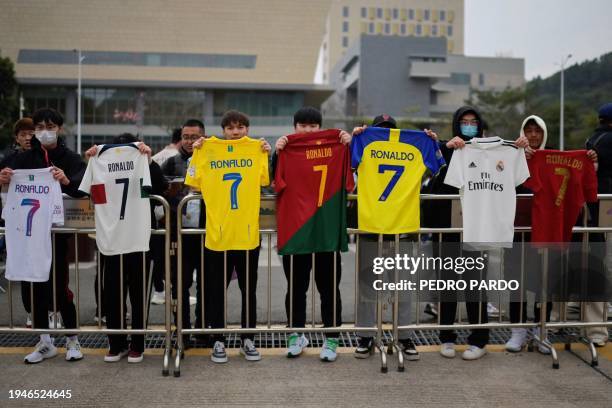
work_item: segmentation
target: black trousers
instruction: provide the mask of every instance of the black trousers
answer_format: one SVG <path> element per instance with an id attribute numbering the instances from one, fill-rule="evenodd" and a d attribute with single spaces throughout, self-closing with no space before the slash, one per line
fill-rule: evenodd
<path id="1" fill-rule="evenodd" d="M 468 317 L 469 324 L 488 323 L 486 293 L 482 293 L 480 302 L 474 300 L 479 298 L 480 294 L 466 291 L 465 298 L 473 301 L 465 301 Z M 453 325 L 456 319 L 457 305 L 457 301 L 450 301 L 455 294 L 444 292 L 442 295 L 444 300 L 440 304 L 440 324 L 445 325 Z M 489 341 L 489 329 L 473 329 L 468 337 L 468 344 L 483 348 Z M 460 278 L 468 281 L 472 279 L 486 279 L 486 267 L 481 271 L 474 270 L 465 272 Z M 440 330 L 439 338 L 442 343 L 455 343 L 457 335 L 453 330 Z M 459 256 L 459 246 L 451 245 L 442 248 L 443 257 L 452 256 Z M 458 278 L 454 271 L 447 271 L 442 274 L 442 279 L 448 280 Z M 460 255 L 466 257 L 476 258 L 481 256 L 481 252 L 464 251 Z"/>
<path id="2" fill-rule="evenodd" d="M 34 309 L 32 315 L 33 328 L 42 329 L 49 329 L 48 310 L 53 310 L 53 291 L 55 288 L 57 309 L 61 314 L 65 329 L 69 329 L 76 328 L 76 309 L 73 300 L 72 292 L 68 289 L 69 273 L 67 258 L 68 241 L 69 235 L 56 234 L 55 241 L 55 249 L 53 258 L 55 263 L 55 284 L 54 286 L 53 268 L 52 264 L 48 282 L 22 282 L 22 293 L 27 292 L 28 299 L 23 300 L 29 300 L 30 291 L 32 286 L 34 303 L 33 303 Z"/>
<path id="3" fill-rule="evenodd" d="M 510 322 L 512 323 L 527 322 L 527 302 L 523 302 L 522 318 L 521 315 L 520 307 L 521 303 L 519 302 L 510 302 Z M 534 317 L 534 322 L 540 322 L 540 303 L 536 302 L 533 307 Z M 550 321 L 553 304 L 552 302 L 547 302 L 546 309 L 546 322 Z"/>
<path id="4" fill-rule="evenodd" d="M 225 293 L 231 281 L 232 274 L 235 269 L 238 279 L 238 283 L 241 293 L 241 328 L 256 328 L 257 316 L 257 304 L 256 293 L 258 276 L 257 272 L 260 248 L 259 246 L 251 250 L 219 251 L 206 250 L 205 256 L 206 263 L 204 275 L 204 280 L 206 297 L 205 304 L 206 326 L 212 328 L 220 328 L 225 327 L 225 317 L 224 313 L 225 303 Z M 212 341 L 222 341 L 223 335 L 214 335 Z M 241 339 L 254 339 L 252 334 L 241 335 Z M 247 292 L 249 309 L 247 323 Z M 248 281 L 247 278 L 247 255 L 248 257 Z M 227 266 L 224 273 L 225 261 Z"/>
<path id="5" fill-rule="evenodd" d="M 201 305 L 201 301 L 202 297 L 200 280 L 201 274 L 201 259 L 202 251 L 205 250 L 205 260 L 207 257 L 208 251 L 203 247 L 201 237 L 192 235 L 183 235 L 182 240 L 182 266 L 181 270 L 182 284 L 181 293 L 182 291 L 182 310 L 183 328 L 191 328 L 191 319 L 189 298 L 190 294 L 190 287 L 194 284 L 193 275 L 193 271 L 196 270 L 196 283 L 197 304 L 195 310 L 196 321 L 195 322 L 195 327 L 202 328 Z M 172 299 L 177 299 L 177 255 L 171 259 L 172 295 Z"/>
<path id="6" fill-rule="evenodd" d="M 309 287 L 311 270 L 314 266 L 314 280 L 320 295 L 321 307 L 321 315 L 324 327 L 334 327 L 334 287 L 336 296 L 336 326 L 341 326 L 342 306 L 339 284 L 341 279 L 341 257 L 339 252 L 335 252 L 336 270 L 336 279 L 334 283 L 334 252 L 315 253 L 313 266 L 312 261 L 312 254 L 288 255 L 283 255 L 283 268 L 288 284 L 288 288 L 285 300 L 285 305 L 287 317 L 292 326 L 298 328 L 305 327 L 306 319 L 306 294 Z M 293 292 L 289 290 L 291 279 L 291 257 L 293 257 Z M 337 337 L 339 333 L 327 333 L 328 337 Z M 293 313 L 291 314 L 291 304 Z"/>
<path id="7" fill-rule="evenodd" d="M 107 328 L 112 329 L 126 328 L 125 315 L 126 306 L 125 305 L 127 294 L 130 296 L 132 329 L 143 329 L 145 325 L 143 303 L 144 297 L 147 290 L 146 263 L 146 253 L 140 252 L 127 253 L 129 254 L 109 256 L 102 255 L 104 259 L 103 281 L 104 285 L 103 295 L 107 320 Z M 127 348 L 127 335 L 108 335 L 110 352 L 118 352 Z M 144 352 L 144 335 L 131 335 L 130 350 Z M 121 293 L 120 269 L 121 265 L 121 257 L 123 257 L 123 274 L 124 280 L 123 293 Z M 143 254 L 145 258 L 145 264 L 143 270 Z M 121 307 L 122 303 L 124 312 L 121 316 Z"/>
<path id="8" fill-rule="evenodd" d="M 161 235 L 151 235 L 150 243 L 151 251 L 151 257 L 153 261 L 152 279 L 155 292 L 160 292 L 164 291 L 165 265 L 166 256 L 170 256 L 165 252 L 165 236 Z"/>

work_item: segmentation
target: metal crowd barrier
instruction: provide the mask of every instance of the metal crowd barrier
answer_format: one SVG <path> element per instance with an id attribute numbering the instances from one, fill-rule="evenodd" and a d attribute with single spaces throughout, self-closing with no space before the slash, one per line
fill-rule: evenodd
<path id="1" fill-rule="evenodd" d="M 56 318 L 53 328 L 36 329 L 16 326 L 13 312 L 13 291 L 15 286 L 12 281 L 8 281 L 8 326 L 0 326 L 0 333 L 4 334 L 8 333 L 73 335 L 98 333 L 103 334 L 137 334 L 144 335 L 163 334 L 165 338 L 165 346 L 162 373 L 167 376 L 172 347 L 171 304 L 170 290 L 166 290 L 166 303 L 164 328 L 147 328 L 150 285 L 151 279 L 145 279 L 152 276 L 146 261 L 145 252 L 142 256 L 143 262 L 143 315 L 144 329 L 128 329 L 124 327 L 125 319 L 121 319 L 121 329 L 109 329 L 102 326 L 102 305 L 103 301 L 100 262 L 100 253 L 97 254 L 97 310 L 96 314 L 98 318 L 97 326 L 81 326 L 81 273 L 79 265 L 79 248 L 78 235 L 96 234 L 95 228 L 71 227 L 53 227 L 51 231 L 53 254 L 55 255 L 56 238 L 57 234 L 70 235 L 74 236 L 75 272 L 76 282 L 70 282 L 70 286 L 75 287 L 76 329 L 57 328 L 58 306 L 58 295 L 56 290 L 57 272 L 56 257 L 53 255 L 51 272 L 53 313 Z M 153 229 L 151 234 L 164 236 L 165 240 L 164 244 L 166 255 L 170 250 L 170 207 L 168 203 L 163 197 L 154 195 L 149 198 L 163 206 L 165 217 L 165 224 L 163 229 Z M 120 293 L 124 293 L 124 278 L 123 255 L 120 255 Z M 30 309 L 32 316 L 32 326 L 34 326 L 34 292 L 33 285 L 30 285 Z M 167 255 L 164 267 L 166 282 L 170 282 L 170 260 Z M 124 303 L 120 297 L 120 310 L 121 316 L 125 316 Z M 5 229 L 0 227 L 0 234 L 5 235 Z"/>
<path id="2" fill-rule="evenodd" d="M 414 330 L 530 328 L 540 327 L 542 335 L 533 339 L 529 346 L 531 352 L 534 344 L 542 345 L 550 350 L 554 369 L 559 367 L 558 355 L 547 337 L 547 329 L 581 327 L 612 326 L 602 315 L 602 321 L 592 322 L 579 322 L 566 320 L 566 312 L 561 314 L 562 320 L 555 322 L 546 322 L 546 287 L 543 287 L 539 323 L 522 322 L 524 295 L 521 291 L 520 311 L 521 323 L 511 323 L 503 321 L 501 307 L 501 294 L 499 300 L 500 311 L 497 322 L 482 323 L 482 303 L 479 307 L 479 324 L 467 324 L 462 322 L 461 309 L 458 309 L 458 323 L 452 325 L 441 325 L 439 312 L 436 324 L 421 323 L 419 317 L 419 291 L 416 291 L 416 324 L 400 325 L 398 319 L 399 312 L 398 291 L 394 291 L 391 318 L 392 335 L 390 344 L 385 345 L 383 341 L 383 327 L 386 323 L 383 314 L 384 307 L 380 291 L 376 292 L 376 327 L 358 327 L 356 323 L 358 319 L 359 285 L 359 237 L 366 232 L 351 228 L 347 229 L 348 235 L 356 235 L 355 290 L 355 301 L 354 308 L 355 324 L 336 325 L 336 287 L 334 288 L 333 311 L 334 323 L 332 327 L 318 327 L 315 318 L 315 263 L 310 271 L 311 309 L 311 323 L 305 327 L 293 327 L 293 262 L 291 260 L 288 287 L 290 309 L 287 326 L 273 325 L 271 321 L 272 251 L 272 236 L 275 232 L 275 228 L 262 228 L 260 231 L 267 241 L 267 323 L 249 329 L 249 268 L 247 255 L 246 327 L 228 327 L 227 314 L 227 289 L 224 290 L 224 328 L 184 328 L 182 322 L 182 313 L 177 313 L 177 352 L 175 361 L 174 376 L 180 376 L 180 366 L 184 348 L 184 336 L 194 334 L 237 334 L 258 333 L 264 331 L 269 333 L 356 332 L 374 333 L 375 337 L 375 346 L 380 351 L 381 371 L 387 372 L 387 355 L 396 355 L 398 371 L 404 371 L 403 355 L 398 341 L 400 330 Z M 203 327 L 205 320 L 205 291 L 202 276 L 206 274 L 203 249 L 206 230 L 202 228 L 183 228 L 181 217 L 178 217 L 177 228 L 178 253 L 177 260 L 177 311 L 182 310 L 182 279 L 183 235 L 200 235 L 200 276 L 198 280 L 202 297 L 200 313 Z M 453 228 L 421 228 L 418 233 L 410 234 L 418 237 L 417 242 L 421 243 L 421 236 L 425 234 L 440 234 L 439 238 L 448 233 L 462 234 L 462 227 Z M 583 234 L 583 240 L 588 250 L 588 233 L 612 233 L 612 227 L 583 227 L 575 227 L 574 232 Z M 459 195 L 421 195 L 421 200 L 459 200 Z M 177 213 L 182 214 L 183 209 L 188 201 L 202 198 L 199 194 L 189 194 L 179 203 Z M 583 338 L 581 340 L 589 344 L 593 365 L 597 365 L 597 354 L 594 345 Z M 227 288 L 227 253 L 225 253 L 224 264 L 224 288 Z M 382 252 L 383 235 L 378 235 L 379 257 Z M 523 233 L 531 231 L 531 227 L 517 227 L 515 231 Z M 274 200 L 275 196 L 262 196 L 262 202 Z M 399 235 L 395 235 L 395 250 L 399 251 Z M 612 195 L 599 195 L 602 200 L 612 199 Z M 525 278 L 524 262 L 522 262 L 521 280 Z M 547 268 L 545 264 L 543 279 L 547 279 Z M 334 257 L 334 284 L 337 281 Z M 519 198 L 531 197 L 531 195 L 518 195 Z M 562 311 L 565 311 L 566 303 L 562 302 Z M 352 194 L 348 199 L 356 199 Z M 395 268 L 396 282 L 398 272 Z"/>

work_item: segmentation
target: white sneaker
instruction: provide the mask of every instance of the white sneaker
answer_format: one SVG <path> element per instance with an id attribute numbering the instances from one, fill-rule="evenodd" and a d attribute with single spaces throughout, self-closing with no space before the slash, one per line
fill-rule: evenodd
<path id="1" fill-rule="evenodd" d="M 196 305 L 197 303 L 197 298 L 194 296 L 190 296 L 189 298 L 189 302 L 190 306 Z"/>
<path id="2" fill-rule="evenodd" d="M 35 364 L 40 362 L 46 359 L 54 357 L 57 355 L 57 349 L 52 343 L 48 343 L 41 340 L 36 346 L 34 351 L 26 356 L 23 361 L 28 364 Z"/>
<path id="3" fill-rule="evenodd" d="M 27 314 L 26 323 L 26 327 L 28 328 L 32 328 L 32 323 L 31 314 L 29 313 Z"/>
<path id="4" fill-rule="evenodd" d="M 213 350 L 211 354 L 211 360 L 215 363 L 225 363 L 228 361 L 228 357 L 225 348 L 224 343 L 220 341 L 216 341 L 214 344 Z"/>
<path id="5" fill-rule="evenodd" d="M 462 357 L 465 360 L 476 360 L 482 357 L 486 354 L 486 350 L 483 346 L 483 349 L 473 345 L 471 345 L 463 352 Z"/>
<path id="6" fill-rule="evenodd" d="M 538 343 L 538 351 L 542 354 L 548 355 L 552 353 L 551 352 L 549 348 L 544 345 L 540 343 Z M 538 338 L 539 339 L 543 339 L 540 335 L 540 327 L 537 327 L 533 329 L 533 336 Z"/>
<path id="7" fill-rule="evenodd" d="M 247 361 L 257 361 L 261 360 L 261 355 L 257 349 L 251 339 L 244 339 L 240 348 L 240 353 L 244 356 Z"/>
<path id="8" fill-rule="evenodd" d="M 441 345 L 440 354 L 443 356 L 447 358 L 454 358 L 456 354 L 455 348 L 455 344 L 453 343 L 444 343 Z"/>
<path id="9" fill-rule="evenodd" d="M 288 344 L 287 355 L 288 358 L 291 358 L 299 356 L 303 350 L 309 343 L 308 339 L 302 334 L 301 336 L 296 333 L 291 333 L 289 336 L 287 344 Z"/>
<path id="10" fill-rule="evenodd" d="M 99 319 L 97 314 L 96 314 L 93 319 L 96 324 L 98 323 Z M 106 316 L 102 316 L 102 324 L 106 324 Z"/>
<path id="11" fill-rule="evenodd" d="M 527 337 L 527 329 L 523 328 L 512 328 L 511 331 L 512 335 L 505 345 L 505 349 L 510 352 L 520 352 L 526 343 Z"/>
<path id="12" fill-rule="evenodd" d="M 77 338 L 73 342 L 67 337 L 66 344 L 66 355 L 65 357 L 66 361 L 77 361 L 82 359 L 83 355 L 81 351 L 81 347 Z"/>
<path id="13" fill-rule="evenodd" d="M 487 312 L 488 316 L 494 317 L 498 317 L 500 312 L 498 308 L 493 304 L 491 303 L 487 303 Z"/>
<path id="14" fill-rule="evenodd" d="M 154 291 L 154 293 L 151 300 L 151 303 L 158 305 L 166 304 L 165 303 L 165 291 L 161 291 L 161 292 Z"/>
<path id="15" fill-rule="evenodd" d="M 48 312 L 49 328 L 54 330 L 56 321 L 57 321 L 57 329 L 59 329 L 63 328 L 62 324 L 62 320 L 58 313 Z"/>

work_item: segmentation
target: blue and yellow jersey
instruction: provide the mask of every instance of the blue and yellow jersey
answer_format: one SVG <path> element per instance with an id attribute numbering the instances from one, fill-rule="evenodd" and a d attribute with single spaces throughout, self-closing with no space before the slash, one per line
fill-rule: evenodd
<path id="1" fill-rule="evenodd" d="M 205 247 L 216 251 L 253 249 L 259 245 L 260 187 L 269 184 L 267 153 L 262 151 L 260 141 L 245 137 L 235 140 L 222 140 L 213 136 L 205 140 L 201 148 L 195 149 L 185 179 L 185 184 L 201 191 L 206 205 L 206 230 Z"/>
<path id="2" fill-rule="evenodd" d="M 420 228 L 420 213 L 419 196 L 422 177 L 427 168 L 434 174 L 445 163 L 437 144 L 422 131 L 403 130 L 371 127 L 353 138 L 351 147 L 352 165 L 357 171 L 358 213 L 358 226 L 360 230 L 376 233 L 391 234 L 414 232 Z"/>

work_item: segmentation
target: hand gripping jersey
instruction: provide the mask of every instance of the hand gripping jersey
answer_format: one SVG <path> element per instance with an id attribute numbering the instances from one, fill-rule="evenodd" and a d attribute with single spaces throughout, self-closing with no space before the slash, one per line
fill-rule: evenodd
<path id="1" fill-rule="evenodd" d="M 90 159 L 84 177 L 78 189 L 90 195 L 94 204 L 96 232 L 96 243 L 101 253 L 108 256 L 135 252 L 148 251 L 151 232 L 151 221 L 149 195 L 151 184 L 150 174 L 147 156 L 140 153 L 135 142 L 126 144 L 112 144 L 99 146 L 97 154 Z"/>
<path id="2" fill-rule="evenodd" d="M 260 237 L 259 231 L 260 187 L 269 185 L 268 162 L 268 154 L 261 149 L 261 142 L 245 136 L 236 140 L 222 140 L 213 136 L 205 140 L 201 148 L 194 150 L 184 183 L 201 191 L 206 207 L 206 230 L 205 247 L 217 251 L 254 249 L 259 245 Z"/>
<path id="3" fill-rule="evenodd" d="M 52 224 L 63 225 L 64 219 L 63 204 L 60 183 L 52 177 L 51 168 L 26 170 L 15 170 L 10 182 L 6 204 L 2 211 L 2 217 L 5 221 L 7 256 L 5 277 L 9 280 L 15 281 L 44 282 L 48 281 L 52 260 L 52 243 L 50 233 Z"/>
<path id="4" fill-rule="evenodd" d="M 277 208 L 278 250 L 281 255 L 321 252 L 347 251 L 346 214 L 347 191 L 353 191 L 354 182 L 350 166 L 349 148 L 339 142 L 340 130 L 331 129 L 317 132 L 289 135 L 286 147 L 279 153 L 275 179 L 275 189 L 277 193 Z"/>
<path id="5" fill-rule="evenodd" d="M 473 138 L 464 148 L 454 150 L 444 182 L 449 185 L 460 189 L 463 218 L 463 242 L 483 244 L 474 249 L 487 249 L 495 247 L 511 247 L 514 234 L 514 223 L 516 208 L 516 187 L 530 177 L 524 150 L 516 147 L 513 143 L 505 141 L 498 137 L 488 138 Z"/>
<path id="6" fill-rule="evenodd" d="M 391 234 L 414 232 L 420 228 L 420 199 L 419 195 L 422 176 L 427 168 L 435 174 L 445 162 L 436 142 L 420 131 L 404 130 L 371 127 L 354 137 L 351 148 L 352 152 L 352 165 L 357 171 L 358 213 L 358 225 L 360 230 L 376 233 Z"/>
<path id="7" fill-rule="evenodd" d="M 532 242 L 546 242 L 551 243 L 571 241 L 572 229 L 576 222 L 581 209 L 585 202 L 597 202 L 597 179 L 593 163 L 586 157 L 586 150 L 568 151 L 544 150 L 538 150 L 528 162 L 531 177 L 524 185 L 534 191 L 534 198 L 532 206 Z"/>

